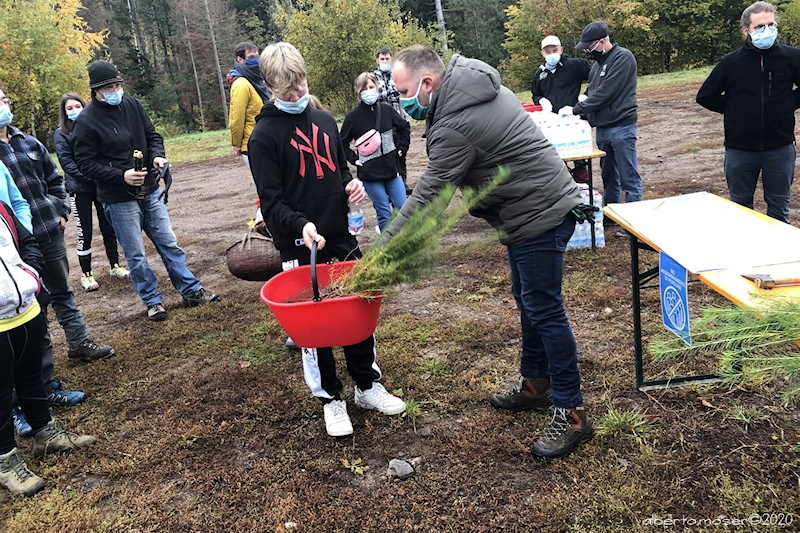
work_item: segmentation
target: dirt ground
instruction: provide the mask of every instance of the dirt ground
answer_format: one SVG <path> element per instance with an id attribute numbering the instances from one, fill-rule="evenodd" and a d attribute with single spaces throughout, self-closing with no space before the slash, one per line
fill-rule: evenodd
<path id="1" fill-rule="evenodd" d="M 71 427 L 99 436 L 98 446 L 85 453 L 31 461 L 31 467 L 49 483 L 42 493 L 26 501 L 0 492 L 0 531 L 263 531 L 267 532 L 390 531 L 711 531 L 723 528 L 696 521 L 781 513 L 793 516 L 794 525 L 744 522 L 726 530 L 795 531 L 800 520 L 800 432 L 794 404 L 785 404 L 774 383 L 757 390 L 703 386 L 644 394 L 634 388 L 629 242 L 606 230 L 606 248 L 565 254 L 564 302 L 579 345 L 585 402 L 596 422 L 610 411 L 643 415 L 648 431 L 599 434 L 567 459 L 539 462 L 528 449 L 548 420 L 545 415 L 500 413 L 488 406 L 488 396 L 513 384 L 519 360 L 519 323 L 509 286 L 505 251 L 484 221 L 466 219 L 443 241 L 442 258 L 429 277 L 386 297 L 378 329 L 378 358 L 387 388 L 416 403 L 418 415 L 390 418 L 359 410 L 352 403 L 352 384 L 340 366 L 356 435 L 337 440 L 326 436 L 320 407 L 305 387 L 299 355 L 283 347 L 284 334 L 258 296 L 261 284 L 232 278 L 226 267 L 225 249 L 242 237 L 255 209 L 255 187 L 242 161 L 232 158 L 175 166 L 169 209 L 179 243 L 187 252 L 189 266 L 207 288 L 222 295 L 223 303 L 185 310 L 152 249 L 149 258 L 159 276 L 169 320 L 152 324 L 128 282 L 109 278 L 99 239 L 93 246 L 99 292 L 80 292 L 76 255 L 70 255 L 76 296 L 94 338 L 115 345 L 117 357 L 87 366 L 67 363 L 62 329 L 50 321 L 57 352 L 57 376 L 88 394 L 86 404 L 55 410 Z M 696 86 L 674 86 L 640 94 L 638 155 L 646 199 L 702 191 L 727 196 L 722 170 L 722 118 L 693 103 Z M 421 127 L 416 126 L 408 158 L 409 182 L 413 184 L 427 164 Z M 713 361 L 693 361 L 671 365 L 646 364 L 650 377 L 715 368 Z M 385 476 L 389 460 L 418 458 L 422 463 L 414 477 L 401 483 Z M 645 340 L 661 331 L 657 294 L 645 294 Z M 699 287 L 692 288 L 692 311 L 720 299 Z M 375 214 L 367 203 L 363 247 L 374 241 Z M 729 416 L 739 407 L 754 415 L 748 425 Z M 792 208 L 797 214 L 799 194 L 794 186 Z M 660 527 L 657 521 L 672 518 L 679 523 Z M 66 242 L 74 243 L 74 228 L 70 223 Z M 601 188 L 598 162 L 594 186 Z M 759 197 L 755 208 L 766 211 Z"/>

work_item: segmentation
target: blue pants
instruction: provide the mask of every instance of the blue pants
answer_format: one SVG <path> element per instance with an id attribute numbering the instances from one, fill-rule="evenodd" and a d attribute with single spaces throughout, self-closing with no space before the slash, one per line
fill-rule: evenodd
<path id="1" fill-rule="evenodd" d="M 379 228 L 383 230 L 387 223 L 391 215 L 392 206 L 396 209 L 401 209 L 406 200 L 405 186 L 400 175 L 390 180 L 382 181 L 363 181 L 364 187 L 375 209 Z"/>
<path id="2" fill-rule="evenodd" d="M 793 143 L 777 149 L 760 151 L 748 151 L 726 148 L 724 160 L 724 170 L 731 201 L 752 209 L 754 195 L 759 175 L 761 174 L 765 201 L 767 205 L 767 216 L 789 223 L 789 212 L 790 190 L 794 176 L 796 149 Z"/>
<path id="3" fill-rule="evenodd" d="M 625 203 L 642 201 L 642 183 L 638 168 L 636 145 L 637 133 L 637 124 L 606 128 L 596 127 L 596 140 L 598 148 L 608 154 L 600 160 L 602 178 L 604 186 L 604 204 L 621 203 L 621 191 L 625 191 Z"/>
<path id="4" fill-rule="evenodd" d="M 568 214 L 562 224 L 540 236 L 517 245 L 508 246 L 508 254 L 511 271 L 512 292 L 520 312 L 522 336 L 522 351 L 520 371 L 523 377 L 530 378 L 550 377 L 553 402 L 556 407 L 572 408 L 582 404 L 582 398 L 575 340 L 563 307 L 562 295 L 563 255 L 566 245 L 574 230 L 575 220 Z"/>
<path id="5" fill-rule="evenodd" d="M 157 189 L 144 199 L 104 204 L 105 212 L 114 229 L 125 256 L 133 286 L 145 305 L 150 306 L 162 302 L 162 296 L 158 289 L 157 279 L 146 258 L 142 230 L 146 233 L 161 257 L 173 286 L 184 296 L 201 288 L 200 282 L 186 267 L 186 253 L 178 246 L 165 204 L 159 197 L 161 190 Z"/>

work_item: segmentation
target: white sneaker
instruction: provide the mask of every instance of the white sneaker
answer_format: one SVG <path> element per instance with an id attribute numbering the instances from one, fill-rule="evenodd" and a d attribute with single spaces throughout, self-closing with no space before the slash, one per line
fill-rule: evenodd
<path id="1" fill-rule="evenodd" d="M 323 409 L 327 432 L 330 436 L 337 437 L 349 435 L 353 433 L 353 427 L 348 414 L 345 401 L 341 400 L 335 400 L 324 405 Z"/>
<path id="2" fill-rule="evenodd" d="M 391 394 L 378 382 L 374 382 L 371 388 L 365 391 L 361 392 L 357 386 L 355 389 L 355 403 L 358 407 L 371 410 L 375 409 L 386 415 L 395 415 L 403 413 L 406 408 L 406 404 L 399 398 Z"/>

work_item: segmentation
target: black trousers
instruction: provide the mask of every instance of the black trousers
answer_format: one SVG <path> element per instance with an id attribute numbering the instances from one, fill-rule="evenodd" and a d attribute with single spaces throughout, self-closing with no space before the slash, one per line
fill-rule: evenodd
<path id="1" fill-rule="evenodd" d="M 119 262 L 119 257 L 115 232 L 106 217 L 102 205 L 96 198 L 96 193 L 77 193 L 70 196 L 76 228 L 77 240 L 77 250 L 80 267 L 83 273 L 91 272 L 93 226 L 92 209 L 93 205 L 97 213 L 98 223 L 102 236 L 107 257 L 111 267 Z"/>
<path id="2" fill-rule="evenodd" d="M 331 346 L 321 348 L 302 348 L 302 355 L 305 380 L 312 393 L 324 403 L 340 398 L 343 385 L 337 374 L 335 358 Z M 367 339 L 354 345 L 343 347 L 348 373 L 362 391 L 372 387 L 372 383 L 380 378 L 382 374 L 376 363 L 376 346 L 375 337 L 372 333 Z M 335 260 L 348 260 L 359 259 L 362 255 L 355 237 L 351 236 L 340 241 L 327 244 L 318 254 L 318 262 L 325 263 Z M 298 266 L 310 264 L 310 251 L 305 246 L 297 246 L 291 250 L 281 251 L 281 257 L 285 265 L 284 270 Z M 342 327 L 347 327 L 347 317 L 342 317 Z M 286 264 L 295 260 L 296 264 Z"/>
<path id="3" fill-rule="evenodd" d="M 19 403 L 26 416 L 27 421 L 35 432 L 42 428 L 51 420 L 48 402 L 42 381 L 42 363 L 43 341 L 47 325 L 43 313 L 39 313 L 36 317 L 11 330 L 0 332 L 0 454 L 8 453 L 15 447 L 14 428 L 12 417 L 12 390 L 16 387 Z"/>

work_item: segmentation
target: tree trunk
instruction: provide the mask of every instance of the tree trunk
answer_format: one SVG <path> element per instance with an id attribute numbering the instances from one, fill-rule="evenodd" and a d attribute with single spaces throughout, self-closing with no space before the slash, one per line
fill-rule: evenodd
<path id="1" fill-rule="evenodd" d="M 146 57 L 146 44 L 142 33 L 140 20 L 139 18 L 137 6 L 135 0 L 127 0 L 127 3 L 129 11 L 134 39 L 134 44 L 141 57 Z"/>
<path id="2" fill-rule="evenodd" d="M 187 21 L 185 14 L 183 15 L 187 36 L 187 42 L 189 50 L 191 63 L 193 70 L 197 93 L 201 120 L 201 129 L 204 133 L 206 130 L 201 91 L 195 63 Z"/>
<path id="3" fill-rule="evenodd" d="M 435 5 L 437 20 L 442 40 L 442 50 L 446 53 L 448 49 L 446 31 L 442 5 L 442 0 L 435 0 Z"/>
<path id="4" fill-rule="evenodd" d="M 219 85 L 221 93 L 221 97 L 225 126 L 228 127 L 229 123 L 228 109 L 223 78 L 218 53 L 218 49 L 215 36 L 212 19 L 208 3 L 208 0 L 204 0 L 212 43 L 218 77 Z"/>

